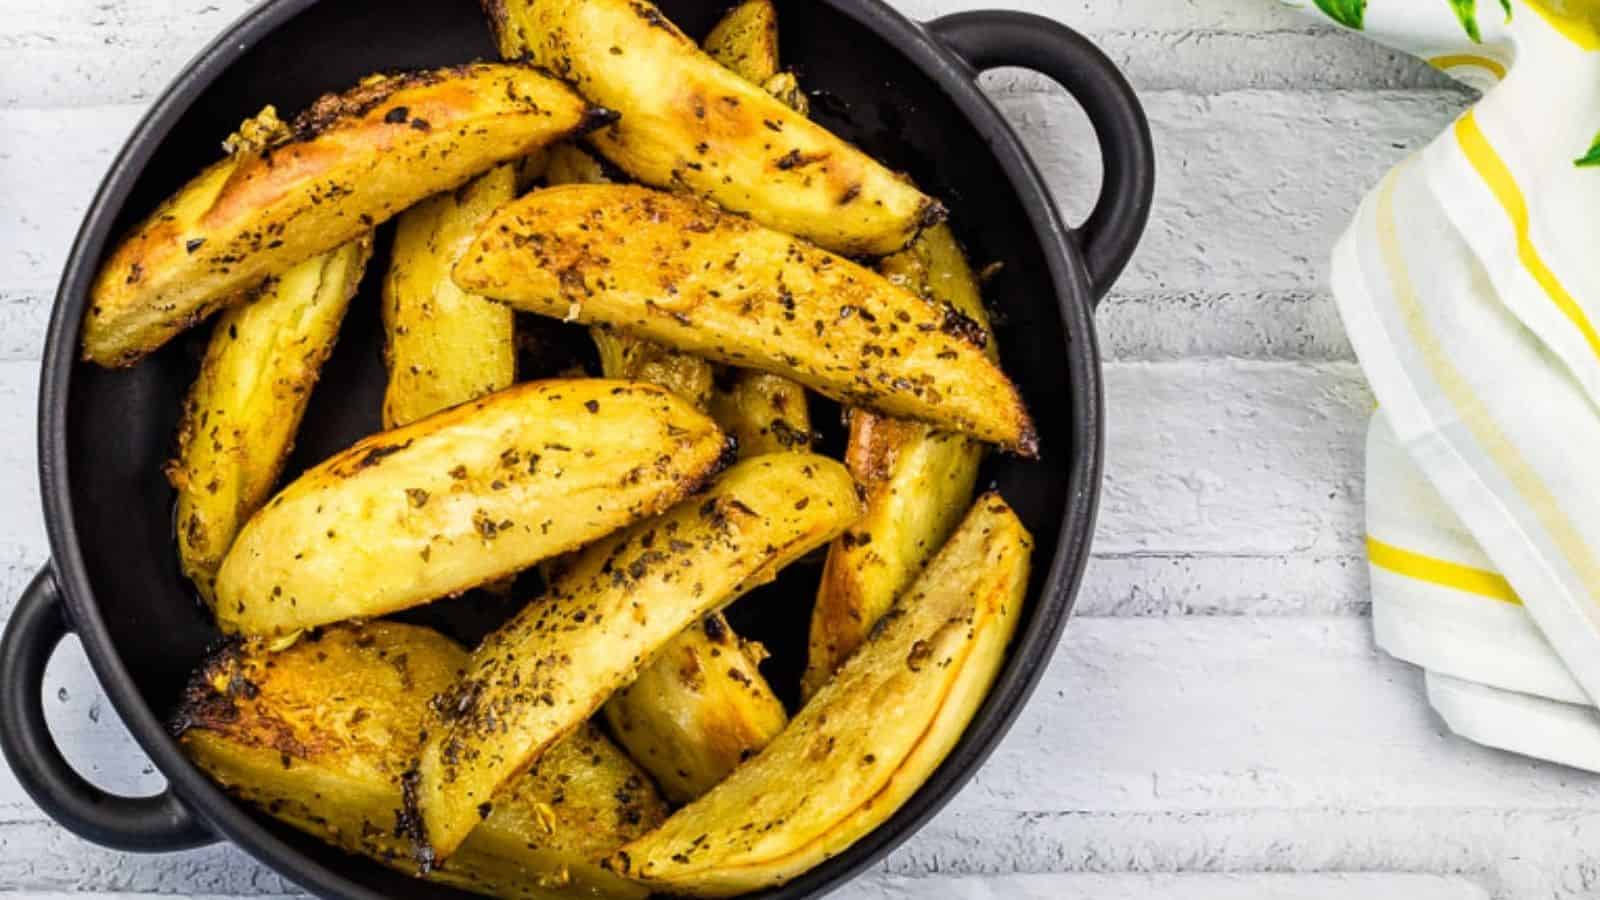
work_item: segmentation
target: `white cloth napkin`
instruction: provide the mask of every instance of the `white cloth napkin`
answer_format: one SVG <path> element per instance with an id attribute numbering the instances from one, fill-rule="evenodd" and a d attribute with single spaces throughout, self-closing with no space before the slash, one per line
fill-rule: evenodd
<path id="1" fill-rule="evenodd" d="M 1479 742 L 1600 772 L 1600 721 L 1592 702 L 1600 693 L 1600 258 L 1592 225 L 1600 197 L 1600 3 L 1590 0 L 1315 0 L 1315 10 L 1487 88 L 1482 99 L 1428 146 L 1392 170 L 1364 201 L 1333 253 L 1332 286 L 1348 332 L 1380 404 L 1369 438 L 1367 508 L 1375 632 L 1380 647 L 1427 670 L 1427 698 L 1454 732 Z"/>

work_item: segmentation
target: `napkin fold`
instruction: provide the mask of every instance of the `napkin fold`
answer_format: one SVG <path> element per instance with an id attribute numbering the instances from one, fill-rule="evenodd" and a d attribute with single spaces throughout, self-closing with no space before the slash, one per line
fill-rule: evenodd
<path id="1" fill-rule="evenodd" d="M 1600 197 L 1600 4 L 1583 0 L 1314 0 L 1320 13 L 1487 89 L 1481 99 L 1427 146 L 1389 172 L 1363 202 L 1333 252 L 1332 286 L 1350 338 L 1380 404 L 1369 434 L 1367 514 L 1376 640 L 1387 652 L 1425 668 L 1428 700 L 1454 732 L 1481 743 L 1600 771 L 1600 610 L 1600 261 L 1589 226 Z"/>

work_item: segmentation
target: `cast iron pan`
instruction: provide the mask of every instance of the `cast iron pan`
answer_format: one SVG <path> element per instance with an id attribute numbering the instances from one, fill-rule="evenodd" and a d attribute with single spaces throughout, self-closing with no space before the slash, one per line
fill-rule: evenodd
<path id="1" fill-rule="evenodd" d="M 136 128 L 92 203 L 64 270 L 45 349 L 40 400 L 40 477 L 53 559 L 23 593 L 0 646 L 0 743 L 17 777 L 37 803 L 65 827 L 90 841 L 125 850 L 164 852 L 229 838 L 290 879 L 325 897 L 374 899 L 463 897 L 336 851 L 236 804 L 186 761 L 162 725 L 184 680 L 218 635 L 178 572 L 172 535 L 173 494 L 160 473 L 171 452 L 180 399 L 195 374 L 206 336 L 200 328 L 129 371 L 107 372 L 76 361 L 79 324 L 94 271 L 110 239 L 217 156 L 219 139 L 267 102 L 289 113 L 376 70 L 438 65 L 494 56 L 474 0 L 266 0 L 194 59 Z M 916 180 L 951 207 L 953 224 L 978 264 L 1002 263 L 985 292 L 995 310 L 1002 357 L 1037 418 L 1043 455 L 1035 463 L 995 455 L 979 483 L 998 487 L 1038 539 L 1027 612 L 998 681 L 964 738 L 924 787 L 886 824 L 836 858 L 764 898 L 818 897 L 885 855 L 951 798 L 993 748 L 1035 686 L 1067 618 L 1090 545 L 1102 464 L 1102 407 L 1092 308 L 1126 263 L 1146 222 L 1153 184 L 1152 148 L 1144 116 L 1130 87 L 1106 58 L 1079 35 L 1052 21 L 1016 13 L 966 12 L 919 26 L 876 0 L 780 0 L 784 61 L 799 70 L 819 121 Z M 1015 135 L 974 84 L 979 71 L 1003 65 L 1033 68 L 1065 86 L 1087 111 L 1105 164 L 1101 196 L 1082 228 L 1068 229 Z M 143 799 L 114 796 L 93 787 L 67 764 L 46 730 L 41 693 L 42 673 L 57 642 L 74 632 L 125 724 L 170 783 L 164 793 Z M 376 295 L 387 260 L 375 259 L 307 413 L 289 475 L 377 429 L 383 383 Z M 774 649 L 773 685 L 793 702 L 818 569 L 799 567 L 731 611 L 736 627 Z M 510 602 L 470 596 L 425 608 L 414 617 L 470 642 L 512 611 Z M 706 33 L 724 3 L 665 0 L 663 9 L 692 36 Z M 819 422 L 837 421 L 835 408 L 813 410 Z"/>

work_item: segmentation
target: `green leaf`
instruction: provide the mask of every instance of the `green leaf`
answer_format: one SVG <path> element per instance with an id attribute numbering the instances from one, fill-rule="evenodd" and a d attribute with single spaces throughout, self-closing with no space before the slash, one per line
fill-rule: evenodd
<path id="1" fill-rule="evenodd" d="M 1597 134 L 1591 146 L 1585 154 L 1574 161 L 1574 165 L 1578 167 L 1600 167 L 1600 134 Z"/>
<path id="2" fill-rule="evenodd" d="M 1510 21 L 1512 17 L 1512 8 L 1510 0 L 1500 0 L 1500 5 L 1504 11 L 1506 23 Z"/>
<path id="3" fill-rule="evenodd" d="M 1314 0 L 1316 6 L 1328 16 L 1337 22 L 1347 27 L 1358 31 L 1363 29 L 1364 14 L 1366 6 L 1366 0 Z"/>
<path id="4" fill-rule="evenodd" d="M 1448 0 L 1466 33 L 1474 43 L 1481 43 L 1481 36 L 1476 17 L 1476 0 Z"/>

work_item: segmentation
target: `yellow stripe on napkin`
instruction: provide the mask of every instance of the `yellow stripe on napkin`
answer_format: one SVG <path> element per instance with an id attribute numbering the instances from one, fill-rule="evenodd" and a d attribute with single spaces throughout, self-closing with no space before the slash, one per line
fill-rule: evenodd
<path id="1" fill-rule="evenodd" d="M 1504 80 L 1508 71 L 1504 64 L 1498 60 L 1477 54 L 1458 53 L 1436 56 L 1428 59 L 1429 64 L 1442 71 L 1460 67 L 1471 67 L 1480 68 L 1489 72 L 1498 80 Z"/>
<path id="2" fill-rule="evenodd" d="M 1369 535 L 1367 539 L 1367 551 L 1370 564 L 1406 577 L 1520 606 L 1522 602 L 1507 580 L 1497 573 L 1436 558 L 1389 544 Z"/>
<path id="3" fill-rule="evenodd" d="M 1469 110 L 1455 123 L 1455 133 L 1466 158 L 1488 187 L 1510 219 L 1514 230 L 1519 261 L 1563 314 L 1579 331 L 1595 354 L 1600 357 L 1600 337 L 1576 301 L 1545 263 L 1531 239 L 1529 212 L 1524 196 L 1504 162 L 1488 141 L 1478 124 L 1473 110 Z"/>

